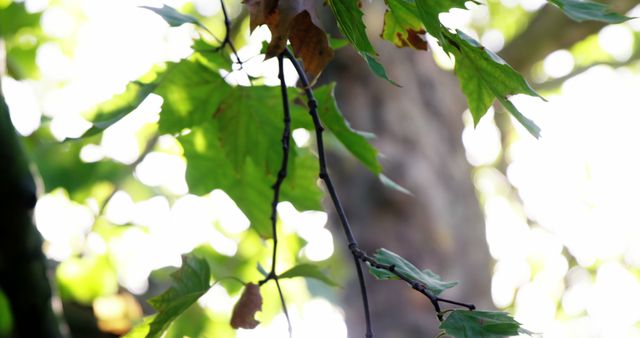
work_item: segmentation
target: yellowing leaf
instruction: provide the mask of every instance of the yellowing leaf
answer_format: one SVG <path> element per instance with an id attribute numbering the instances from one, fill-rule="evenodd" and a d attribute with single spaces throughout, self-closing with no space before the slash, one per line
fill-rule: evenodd
<path id="1" fill-rule="evenodd" d="M 393 43 L 398 47 L 410 47 L 421 50 L 427 50 L 427 44 L 423 36 L 426 32 L 422 23 L 416 14 L 418 9 L 413 1 L 401 0 L 386 0 L 388 8 L 384 17 L 384 28 L 381 37 Z"/>

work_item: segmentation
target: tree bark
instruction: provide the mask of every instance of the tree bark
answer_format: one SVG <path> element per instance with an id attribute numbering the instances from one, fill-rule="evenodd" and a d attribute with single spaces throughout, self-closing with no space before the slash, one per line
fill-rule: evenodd
<path id="1" fill-rule="evenodd" d="M 3 220 L 0 226 L 0 287 L 9 300 L 14 321 L 13 326 L 13 337 L 32 338 L 30 337 L 55 338 L 62 337 L 57 320 L 51 306 L 51 291 L 46 272 L 45 259 L 41 250 L 42 240 L 32 221 L 32 212 L 36 202 L 36 191 L 34 181 L 29 169 L 27 161 L 15 130 L 10 119 L 9 111 L 2 94 L 0 82 L 0 195 L 3 201 L 0 205 L 0 212 Z M 0 63 L 4 63 L 4 53 L 0 49 Z"/>
<path id="2" fill-rule="evenodd" d="M 385 173 L 412 192 L 414 196 L 407 196 L 382 186 L 378 180 L 352 161 L 333 158 L 330 165 L 361 246 L 369 252 L 383 246 L 413 261 L 418 267 L 430 268 L 447 280 L 460 280 L 460 285 L 444 293 L 447 297 L 474 303 L 482 308 L 491 308 L 490 283 L 492 262 L 487 249 L 483 217 L 472 183 L 471 166 L 467 163 L 461 140 L 462 123 L 461 114 L 467 106 L 454 75 L 437 68 L 430 55 L 412 50 L 399 50 L 388 44 L 380 44 L 377 48 L 392 79 L 399 82 L 404 88 L 397 88 L 374 76 L 357 54 L 347 50 L 339 52 L 326 77 L 335 80 L 337 100 L 343 112 L 356 128 L 374 132 L 377 136 L 375 144 L 384 156 Z M 374 281 L 369 277 L 368 286 L 376 336 L 389 338 L 434 336 L 438 331 L 433 309 L 426 299 L 401 282 Z M 596 22 L 578 23 L 568 20 L 558 8 L 547 6 L 534 15 L 527 28 L 500 53 L 515 69 L 527 73 L 533 65 L 555 50 L 569 47 L 602 28 L 605 24 Z M 356 281 L 352 279 L 344 295 L 350 337 L 362 337 L 364 325 L 362 306 Z M 638 0 L 608 1 L 614 10 L 624 13 L 638 4 Z M 506 133 L 507 114 L 496 114 L 502 131 Z"/>

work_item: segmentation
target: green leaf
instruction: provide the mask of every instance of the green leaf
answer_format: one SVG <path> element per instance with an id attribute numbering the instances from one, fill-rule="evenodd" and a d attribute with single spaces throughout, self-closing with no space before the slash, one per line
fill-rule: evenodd
<path id="1" fill-rule="evenodd" d="M 213 279 L 217 280 L 217 285 L 221 286 L 231 295 L 235 294 L 245 286 L 229 276 L 244 276 L 248 271 L 252 271 L 254 267 L 254 260 L 246 259 L 246 255 L 240 255 L 228 256 L 221 254 L 208 244 L 202 244 L 192 250 L 193 254 L 204 259 L 208 262 Z M 242 239 L 246 241 L 248 236 Z"/>
<path id="2" fill-rule="evenodd" d="M 386 249 L 382 248 L 376 251 L 375 258 L 378 263 L 395 266 L 395 271 L 411 279 L 418 281 L 424 285 L 432 294 L 437 296 L 445 290 L 454 287 L 459 282 L 446 282 L 442 281 L 441 277 L 434 273 L 428 269 L 420 270 L 408 261 L 400 256 Z M 395 279 L 399 279 L 396 275 L 386 270 L 370 267 L 370 273 L 375 277 L 382 280 Z"/>
<path id="3" fill-rule="evenodd" d="M 269 218 L 273 193 L 271 186 L 275 180 L 282 156 L 280 141 L 282 130 L 281 100 L 279 96 L 279 89 L 275 87 L 238 87 L 221 109 L 225 110 L 203 124 L 193 127 L 190 133 L 178 137 L 184 149 L 187 162 L 187 182 L 192 193 L 205 194 L 214 189 L 222 189 L 232 198 L 249 219 L 253 228 L 263 237 L 267 238 L 271 236 L 271 227 Z M 297 209 L 308 210 L 321 210 L 320 200 L 322 195 L 316 183 L 318 170 L 317 161 L 308 149 L 291 147 L 289 174 L 282 187 L 282 200 L 289 200 Z M 292 115 L 306 114 L 301 107 L 296 108 L 292 107 Z"/>
<path id="4" fill-rule="evenodd" d="M 240 89 L 241 87 L 234 89 L 225 82 L 218 72 L 197 61 L 186 59 L 174 64 L 170 64 L 170 70 L 165 76 L 155 92 L 164 99 L 160 116 L 159 129 L 161 133 L 177 133 L 186 128 L 190 128 L 211 119 L 225 97 L 230 93 Z"/>
<path id="5" fill-rule="evenodd" d="M 596 2 L 583 0 L 547 0 L 559 8 L 569 17 L 574 20 L 579 22 L 589 20 L 600 21 L 608 23 L 620 23 L 632 19 L 632 18 L 616 13 L 610 10 L 607 5 Z"/>
<path id="6" fill-rule="evenodd" d="M 150 330 L 150 325 L 156 316 L 157 315 L 152 315 L 144 317 L 140 322 L 135 324 L 135 326 L 125 335 L 121 338 L 145 338 Z"/>
<path id="7" fill-rule="evenodd" d="M 363 20 L 363 13 L 360 8 L 360 0 L 327 0 L 328 3 L 335 17 L 339 27 L 344 36 L 347 38 L 365 60 L 374 74 L 384 79 L 389 81 L 395 85 L 395 83 L 389 79 L 384 68 L 375 57 L 377 53 L 368 38 Z"/>
<path id="8" fill-rule="evenodd" d="M 162 294 L 149 300 L 152 307 L 158 311 L 158 313 L 151 323 L 149 332 L 147 337 L 158 338 L 165 332 L 172 322 L 176 318 L 186 310 L 210 289 L 210 271 L 209 266 L 206 260 L 193 255 L 184 255 L 182 258 L 182 264 L 181 268 L 171 275 L 172 281 L 171 287 Z"/>
<path id="9" fill-rule="evenodd" d="M 289 201 L 293 204 L 300 210 L 322 210 L 321 200 L 324 195 L 316 183 L 318 178 L 319 169 L 318 160 L 316 156 L 306 149 L 299 149 L 290 153 L 288 175 L 282 185 L 281 192 L 281 199 L 285 201 Z"/>
<path id="10" fill-rule="evenodd" d="M 165 5 L 161 8 L 146 6 L 139 6 L 143 8 L 150 10 L 154 12 L 163 18 L 169 25 L 173 27 L 177 27 L 182 25 L 186 23 L 190 23 L 200 27 L 208 31 L 208 29 L 200 22 L 195 17 L 181 13 L 172 7 Z"/>
<path id="11" fill-rule="evenodd" d="M 321 281 L 328 285 L 335 287 L 339 285 L 325 275 L 316 265 L 310 264 L 300 264 L 296 266 L 279 275 L 279 279 L 285 278 L 304 277 L 313 278 Z"/>
<path id="12" fill-rule="evenodd" d="M 37 166 L 45 187 L 45 192 L 50 192 L 60 187 L 64 188 L 69 194 L 72 200 L 84 203 L 86 198 L 92 197 L 92 190 L 97 184 L 105 182 L 118 182 L 131 173 L 130 169 L 124 164 L 107 159 L 91 163 L 86 163 L 80 159 L 80 152 L 85 145 L 99 143 L 98 137 L 62 143 L 58 143 L 52 136 L 47 128 L 40 128 L 28 139 L 27 143 L 32 159 Z"/>
<path id="13" fill-rule="evenodd" d="M 410 196 L 413 196 L 413 193 L 406 188 L 400 185 L 396 182 L 392 180 L 387 176 L 382 173 L 378 175 L 378 177 L 383 184 L 389 188 L 396 190 Z"/>
<path id="14" fill-rule="evenodd" d="M 349 43 L 349 41 L 345 39 L 337 38 L 336 38 L 329 36 L 328 42 L 329 40 L 329 45 L 332 49 L 337 50 L 342 48 L 348 45 Z"/>
<path id="15" fill-rule="evenodd" d="M 539 129 L 531 120 L 526 120 L 508 100 L 509 96 L 516 94 L 525 94 L 533 96 L 539 96 L 530 86 L 522 76 L 498 56 L 482 46 L 476 41 L 462 32 L 458 30 L 456 34 L 445 32 L 446 41 L 445 50 L 455 56 L 455 72 L 460 81 L 462 90 L 467 98 L 468 103 L 475 125 L 483 117 L 496 98 L 535 136 L 539 137 Z"/>
<path id="16" fill-rule="evenodd" d="M 395 82 L 389 78 L 384 67 L 375 57 L 368 53 L 362 52 L 359 54 L 364 58 L 367 63 L 369 67 L 373 72 L 373 73 L 382 78 L 386 80 L 392 84 L 399 87 L 399 85 Z"/>
<path id="17" fill-rule="evenodd" d="M 93 112 L 89 113 L 94 116 L 90 119 L 93 125 L 79 138 L 87 138 L 99 134 L 112 125 L 116 123 L 133 111 L 154 91 L 157 86 L 157 82 L 145 83 L 139 81 L 135 81 L 128 84 L 124 92 L 116 95 L 109 100 L 98 105 Z"/>
<path id="18" fill-rule="evenodd" d="M 455 310 L 451 312 L 440 326 L 447 334 L 456 338 L 494 338 L 515 336 L 521 333 L 525 333 L 529 334 L 529 332 L 520 328 L 520 324 L 512 318 L 509 314 L 502 312 L 472 311 L 464 310 Z"/>
<path id="19" fill-rule="evenodd" d="M 268 275 L 267 271 L 264 268 L 260 263 L 257 263 L 257 269 L 260 274 L 264 277 L 267 277 Z"/>
<path id="20" fill-rule="evenodd" d="M 283 109 L 279 89 L 275 87 L 255 86 L 257 87 L 237 87 L 227 95 L 225 99 L 213 113 L 214 120 L 218 123 L 220 142 L 227 156 L 231 161 L 236 171 L 240 171 L 244 165 L 247 157 L 251 158 L 254 164 L 264 168 L 267 174 L 275 174 L 279 170 L 281 157 L 280 141 L 283 125 Z"/>
<path id="21" fill-rule="evenodd" d="M 361 133 L 352 129 L 339 110 L 335 101 L 334 93 L 335 87 L 335 82 L 315 89 L 315 94 L 318 101 L 318 114 L 324 126 L 358 159 L 370 170 L 375 174 L 382 173 L 382 167 L 378 160 L 378 152 Z"/>
<path id="22" fill-rule="evenodd" d="M 175 319 L 167 331 L 163 338 L 173 338 L 196 337 L 207 337 L 206 329 L 211 323 L 207 311 L 197 304 L 191 306 Z"/>
<path id="23" fill-rule="evenodd" d="M 229 55 L 219 50 L 219 46 L 215 46 L 201 38 L 195 40 L 192 48 L 195 52 L 191 59 L 201 62 L 204 65 L 217 72 L 220 70 L 232 71 L 232 63 Z"/>
<path id="24" fill-rule="evenodd" d="M 123 92 L 115 95 L 107 101 L 101 103 L 89 112 L 84 113 L 84 117 L 93 123 L 92 127 L 87 130 L 80 138 L 87 138 L 98 134 L 125 117 L 139 106 L 151 93 L 155 91 L 162 82 L 167 74 L 173 72 L 174 64 L 169 64 L 165 66 L 154 67 L 150 71 L 139 79 L 128 84 Z"/>
<path id="25" fill-rule="evenodd" d="M 339 27 L 344 36 L 348 39 L 359 52 L 375 55 L 377 54 L 366 34 L 366 28 L 362 19 L 363 13 L 360 8 L 360 0 L 327 0 L 328 3 L 335 17 Z"/>
<path id="26" fill-rule="evenodd" d="M 440 13 L 445 13 L 454 8 L 465 8 L 465 4 L 467 0 L 414 0 L 409 2 L 415 2 L 417 13 L 428 33 L 441 40 L 441 35 L 444 31 L 439 18 Z"/>
<path id="27" fill-rule="evenodd" d="M 425 30 L 421 20 L 416 16 L 417 10 L 415 1 L 405 0 L 386 0 L 387 8 L 384 18 L 384 22 L 383 31 L 381 35 L 383 39 L 388 40 L 398 47 L 411 47 L 416 49 L 427 50 L 427 44 L 423 37 Z"/>
<path id="28" fill-rule="evenodd" d="M 500 97 L 498 98 L 501 103 L 512 115 L 518 121 L 535 137 L 538 138 L 541 136 L 541 129 L 534 122 L 523 115 L 515 106 L 511 101 L 505 98 Z"/>

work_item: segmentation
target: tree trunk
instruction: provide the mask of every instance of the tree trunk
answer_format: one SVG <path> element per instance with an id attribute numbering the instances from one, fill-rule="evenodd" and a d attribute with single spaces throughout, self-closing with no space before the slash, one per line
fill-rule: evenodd
<path id="1" fill-rule="evenodd" d="M 441 275 L 444 280 L 460 280 L 460 285 L 443 293 L 445 297 L 473 303 L 480 307 L 491 307 L 490 296 L 491 263 L 484 232 L 484 220 L 472 185 L 471 168 L 466 159 L 460 136 L 463 128 L 462 113 L 466 106 L 455 76 L 438 68 L 429 53 L 398 49 L 388 44 L 377 46 L 381 54 L 390 57 L 382 60 L 393 79 L 404 87 L 400 88 L 374 76 L 357 54 L 345 49 L 338 54 L 328 77 L 337 81 L 336 96 L 342 111 L 355 128 L 373 132 L 378 136 L 374 142 L 381 153 L 385 174 L 413 193 L 412 197 L 383 186 L 377 178 L 351 160 L 332 159 L 330 166 L 361 247 L 369 252 L 384 247 L 405 257 L 421 268 L 428 268 Z M 370 277 L 368 282 L 375 336 L 389 338 L 435 336 L 439 331 L 435 314 L 429 300 L 402 282 L 386 281 L 375 281 Z M 350 337 L 364 336 L 362 306 L 356 281 L 352 280 L 346 289 L 345 300 Z"/>
<path id="2" fill-rule="evenodd" d="M 41 250 L 42 240 L 32 221 L 32 212 L 36 202 L 36 192 L 35 185 L 17 135 L 9 116 L 9 112 L 0 87 L 0 195 L 2 199 L 0 206 L 0 214 L 3 220 L 0 226 L 0 287 L 8 298 L 14 320 L 13 327 L 13 337 L 23 337 L 56 338 L 61 336 L 57 320 L 51 306 L 51 292 L 46 273 L 45 259 Z M 0 64 L 4 64 L 4 54 L 0 45 Z"/>
<path id="3" fill-rule="evenodd" d="M 359 56 L 348 49 L 339 52 L 326 77 L 338 82 L 336 96 L 342 111 L 355 128 L 373 132 L 378 136 L 374 143 L 382 153 L 386 174 L 411 191 L 414 196 L 407 196 L 387 188 L 354 161 L 335 158 L 329 164 L 362 248 L 370 252 L 380 247 L 385 247 L 407 258 L 419 267 L 429 268 L 447 280 L 459 280 L 461 284 L 445 293 L 446 297 L 474 303 L 481 308 L 491 308 L 490 283 L 492 262 L 487 249 L 483 216 L 472 183 L 471 168 L 466 160 L 461 140 L 462 122 L 461 113 L 467 107 L 454 74 L 445 72 L 436 67 L 430 55 L 406 49 L 399 50 L 389 44 L 381 43 L 377 48 L 390 77 L 404 87 L 397 88 L 374 76 Z M 431 305 L 425 298 L 401 282 L 375 281 L 369 278 L 368 285 L 376 336 L 388 338 L 435 336 L 439 330 Z M 525 72 L 552 51 L 568 47 L 603 28 L 603 23 L 578 23 L 570 21 L 558 9 L 548 5 L 536 14 L 522 34 L 505 47 L 501 55 L 518 70 Z M 344 296 L 350 337 L 363 337 L 364 322 L 358 286 L 355 278 L 349 283 Z M 638 4 L 638 0 L 604 1 L 623 14 Z M 508 114 L 495 114 L 503 134 L 509 133 Z"/>

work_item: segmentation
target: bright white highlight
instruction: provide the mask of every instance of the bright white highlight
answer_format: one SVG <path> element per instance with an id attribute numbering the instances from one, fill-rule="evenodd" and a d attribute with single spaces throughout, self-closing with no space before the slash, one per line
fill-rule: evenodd
<path id="1" fill-rule="evenodd" d="M 292 137 L 294 141 L 298 147 L 304 147 L 309 145 L 310 138 L 310 134 L 309 131 L 303 128 L 299 128 L 292 131 Z"/>
<path id="2" fill-rule="evenodd" d="M 311 261 L 320 261 L 328 259 L 332 255 L 334 250 L 332 233 L 325 228 L 327 220 L 327 216 L 326 212 L 312 211 L 298 212 L 290 202 L 286 202 L 278 204 L 278 213 L 285 226 L 293 228 L 301 238 L 307 241 L 307 245 L 302 249 L 302 253 Z"/>
<path id="3" fill-rule="evenodd" d="M 324 299 L 320 298 L 315 298 L 297 307 L 291 307 L 289 310 L 293 328 L 293 337 L 298 338 L 347 338 L 347 329 L 344 320 L 344 315 L 341 310 Z M 272 322 L 266 325 L 261 325 L 252 330 L 245 330 L 241 329 L 237 331 L 237 338 L 245 338 L 282 337 L 283 332 L 287 332 L 287 327 L 286 320 L 283 314 L 279 314 Z"/>
<path id="4" fill-rule="evenodd" d="M 186 167 L 186 162 L 183 157 L 159 152 L 152 152 L 145 156 L 140 164 L 136 167 L 135 172 L 136 177 L 144 184 L 151 187 L 157 187 L 161 186 L 178 195 L 186 194 L 189 190 L 185 179 Z"/>
<path id="5" fill-rule="evenodd" d="M 514 306 L 517 319 L 529 330 L 544 333 L 545 337 L 637 337 L 640 314 L 629 299 L 637 299 L 640 285 L 630 269 L 638 262 L 638 244 L 640 240 L 640 225 L 635 200 L 640 187 L 640 159 L 635 156 L 640 139 L 636 130 L 640 120 L 637 111 L 637 90 L 640 86 L 640 77 L 625 69 L 616 70 L 600 65 L 564 83 L 559 95 L 547 95 L 548 103 L 521 96 L 514 97 L 513 101 L 525 115 L 534 116 L 544 132 L 542 139 L 536 141 L 518 126 L 518 136 L 507 151 L 511 162 L 507 170 L 507 178 L 517 189 L 525 208 L 521 210 L 504 196 L 505 177 L 496 171 L 484 168 L 476 172 L 476 185 L 486 199 L 484 204 L 490 253 L 497 261 L 492 283 L 492 298 L 499 307 Z M 578 266 L 568 270 L 567 252 L 577 260 Z M 561 306 L 560 313 L 555 313 L 559 302 Z"/>
<path id="6" fill-rule="evenodd" d="M 505 43 L 504 36 L 500 31 L 494 29 L 490 29 L 483 33 L 481 38 L 481 42 L 485 47 L 494 52 L 498 52 L 503 48 Z"/>
<path id="7" fill-rule="evenodd" d="M 81 160 L 86 163 L 92 163 L 97 162 L 101 160 L 105 157 L 104 151 L 101 146 L 93 144 L 86 144 L 81 150 L 79 155 Z"/>
<path id="8" fill-rule="evenodd" d="M 123 191 L 117 191 L 111 198 L 105 208 L 105 215 L 107 219 L 111 222 L 115 224 L 122 225 L 129 223 L 131 221 L 133 214 L 134 203 L 132 199 L 129 194 Z"/>
<path id="9" fill-rule="evenodd" d="M 522 8 L 529 12 L 533 12 L 538 10 L 548 2 L 545 0 L 520 0 L 520 4 Z"/>
<path id="10" fill-rule="evenodd" d="M 622 62 L 627 61 L 633 53 L 634 45 L 634 37 L 632 31 L 624 25 L 611 25 L 603 28 L 598 35 L 598 41 L 600 46 L 607 52 L 612 55 L 615 60 Z"/>
<path id="11" fill-rule="evenodd" d="M 465 147 L 466 151 L 467 160 L 475 166 L 488 165 L 494 162 L 497 158 L 501 151 L 501 146 L 500 133 L 494 122 L 493 116 L 495 111 L 492 106 L 485 116 L 481 120 L 477 126 L 473 127 L 472 117 L 469 111 L 465 112 L 465 119 L 468 119 L 467 127 L 463 130 L 462 137 L 462 141 Z"/>
<path id="12" fill-rule="evenodd" d="M 89 230 L 94 221 L 93 213 L 86 207 L 69 200 L 68 196 L 62 190 L 58 190 L 50 194 L 44 196 L 39 199 L 36 205 L 34 213 L 35 222 L 39 231 L 47 242 L 44 247 L 45 253 L 48 257 L 58 261 L 62 261 L 70 257 L 75 252 L 79 252 L 83 246 L 86 234 Z"/>
<path id="13" fill-rule="evenodd" d="M 2 77 L 2 89 L 5 99 L 10 111 L 11 120 L 18 133 L 24 136 L 27 136 L 34 132 L 40 125 L 41 113 L 40 108 L 36 97 L 28 82 L 18 81 L 8 77 Z"/>
<path id="14" fill-rule="evenodd" d="M 564 76 L 568 74 L 573 70 L 574 66 L 574 59 L 570 52 L 566 50 L 558 50 L 548 55 L 543 62 L 544 71 L 551 77 L 558 78 Z"/>

